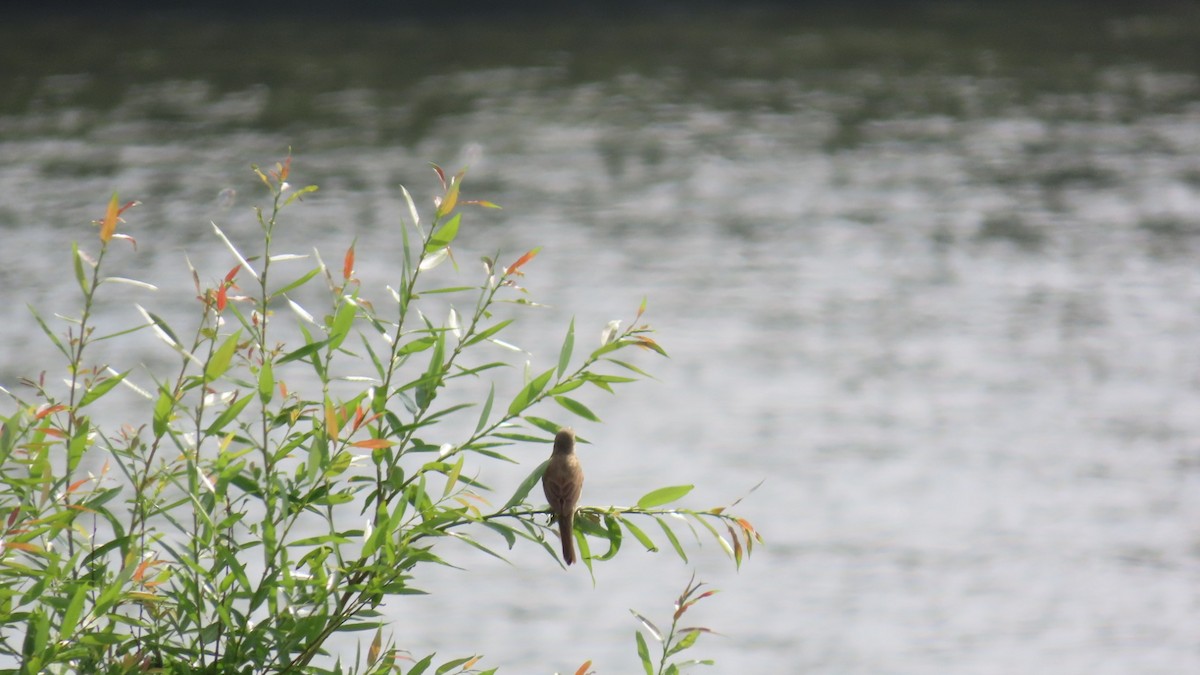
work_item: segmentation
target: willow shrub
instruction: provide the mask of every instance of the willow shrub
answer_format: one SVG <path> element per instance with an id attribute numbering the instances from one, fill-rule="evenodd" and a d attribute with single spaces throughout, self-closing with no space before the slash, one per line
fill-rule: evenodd
<path id="1" fill-rule="evenodd" d="M 271 245 L 285 211 L 317 188 L 289 186 L 290 159 L 256 175 L 269 191 L 270 207 L 256 210 L 262 237 L 257 251 L 240 251 L 214 223 L 215 240 L 229 250 L 232 268 L 207 288 L 192 268 L 198 298 L 193 326 L 170 325 L 152 310 L 137 306 L 145 322 L 114 334 L 96 335 L 93 309 L 99 294 L 142 282 L 105 276 L 105 253 L 133 237 L 117 232 L 125 209 L 114 194 L 99 225 L 98 254 L 73 245 L 72 266 L 80 296 L 77 315 L 37 320 L 63 362 L 20 384 L 0 437 L 0 660 L 16 661 L 25 672 L 434 672 L 433 655 L 418 657 L 387 640 L 380 603 L 403 604 L 418 566 L 444 564 L 439 552 L 448 538 L 503 556 L 484 542 L 539 545 L 552 557 L 558 549 L 537 486 L 544 463 L 511 492 L 498 493 L 483 481 L 490 462 L 505 462 L 514 444 L 545 443 L 573 417 L 598 420 L 571 392 L 589 385 L 610 392 L 647 374 L 619 356 L 632 348 L 666 354 L 641 323 L 644 303 L 627 327 L 610 322 L 599 347 L 579 352 L 572 319 L 553 368 L 528 373 L 514 391 L 499 391 L 490 375 L 510 363 L 490 359 L 510 323 L 493 316 L 499 302 L 531 303 L 518 283 L 538 249 L 503 262 L 485 258 L 482 274 L 465 285 L 439 286 L 462 220 L 461 207 L 495 205 L 461 198 L 462 177 L 437 170 L 443 188 L 426 226 L 406 189 L 410 218 L 397 229 L 404 252 L 386 286 L 386 301 L 369 301 L 356 274 L 353 243 L 333 270 L 317 256 L 280 255 Z M 691 485 L 654 489 L 633 507 L 584 506 L 573 532 L 586 567 L 615 557 L 629 535 L 646 549 L 667 548 L 687 560 L 678 529 L 716 538 L 738 565 L 758 537 L 749 523 L 719 508 L 701 511 L 664 507 L 690 491 Z M 159 338 L 168 368 L 126 363 L 121 370 L 95 362 L 98 341 L 126 339 L 143 330 Z M 639 632 L 638 650 L 647 671 L 670 672 L 666 652 L 689 647 L 703 628 L 670 634 L 655 665 Z M 351 665 L 326 651 L 329 639 L 363 639 Z M 318 310 L 303 307 L 290 296 L 316 285 L 329 304 Z M 478 672 L 479 656 L 438 663 L 436 673 Z M 117 386 L 142 405 L 101 407 Z M 436 301 L 453 307 L 440 325 L 421 309 Z M 345 364 L 370 377 L 347 378 Z M 96 420 L 125 417 L 109 429 Z"/>

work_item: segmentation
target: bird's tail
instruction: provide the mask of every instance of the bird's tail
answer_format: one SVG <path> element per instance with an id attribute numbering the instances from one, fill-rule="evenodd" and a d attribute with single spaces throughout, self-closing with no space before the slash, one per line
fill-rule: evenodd
<path id="1" fill-rule="evenodd" d="M 575 554 L 573 532 L 573 525 L 574 513 L 572 512 L 559 519 L 560 537 L 564 562 L 568 565 L 572 564 L 576 561 Z"/>

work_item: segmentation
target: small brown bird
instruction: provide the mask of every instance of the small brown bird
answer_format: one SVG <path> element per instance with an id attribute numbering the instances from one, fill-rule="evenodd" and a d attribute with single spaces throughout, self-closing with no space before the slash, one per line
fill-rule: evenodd
<path id="1" fill-rule="evenodd" d="M 578 458 L 574 451 L 575 437 L 573 430 L 568 427 L 559 430 L 555 438 L 552 454 L 542 478 L 543 489 L 551 511 L 558 521 L 564 562 L 569 566 L 575 562 L 573 531 L 574 514 L 581 494 L 584 477 Z"/>

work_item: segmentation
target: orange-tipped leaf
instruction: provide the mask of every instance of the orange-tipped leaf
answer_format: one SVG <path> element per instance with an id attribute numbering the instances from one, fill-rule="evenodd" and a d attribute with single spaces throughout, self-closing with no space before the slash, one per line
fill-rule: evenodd
<path id="1" fill-rule="evenodd" d="M 540 247 L 529 251 L 522 256 L 505 270 L 505 275 L 517 273 L 520 268 L 534 258 L 540 251 Z"/>
<path id="2" fill-rule="evenodd" d="M 343 280 L 349 280 L 353 274 L 355 259 L 355 245 L 351 244 L 344 257 L 343 268 Z"/>
<path id="3" fill-rule="evenodd" d="M 101 223 L 100 237 L 103 243 L 108 243 L 111 239 L 116 227 L 121 211 L 118 194 L 114 192 L 108 205 L 105 216 Z"/>

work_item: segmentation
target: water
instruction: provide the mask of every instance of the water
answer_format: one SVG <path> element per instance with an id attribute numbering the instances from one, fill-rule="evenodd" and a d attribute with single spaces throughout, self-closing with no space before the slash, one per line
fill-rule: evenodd
<path id="1" fill-rule="evenodd" d="M 358 235 L 360 271 L 382 298 L 403 206 L 396 184 L 428 196 L 436 184 L 424 162 L 470 166 L 468 191 L 506 206 L 503 212 L 471 213 L 459 259 L 544 245 L 526 281 L 549 309 L 527 313 L 510 338 L 550 364 L 571 315 L 584 342 L 613 318 L 629 319 L 644 295 L 670 360 L 639 359 L 661 380 L 586 401 L 607 423 L 583 426 L 589 503 L 628 503 L 655 486 L 696 482 L 692 506 L 727 503 L 767 480 L 738 507 L 767 537 L 739 575 L 710 542 L 692 560 L 701 578 L 725 592 L 699 605 L 694 620 L 725 635 L 700 641 L 697 654 L 718 660 L 714 672 L 959 673 L 1179 673 L 1200 670 L 1200 379 L 1200 292 L 1195 261 L 1200 238 L 1200 28 L 1194 8 L 1123 11 L 949 7 L 574 20 L 345 24 L 132 21 L 107 31 L 70 23 L 5 26 L 0 131 L 2 338 L 23 347 L 0 354 L 3 385 L 52 357 L 23 305 L 70 309 L 69 240 L 84 240 L 112 190 L 145 203 L 128 218 L 140 250 L 116 252 L 113 272 L 159 284 L 157 295 L 126 289 L 102 305 L 106 324 L 131 325 L 135 300 L 183 322 L 192 293 L 182 255 L 215 280 L 233 265 L 211 236 L 210 219 L 240 241 L 254 241 L 249 205 L 263 201 L 247 168 L 294 151 L 298 183 L 320 183 L 322 191 L 290 216 L 279 248 L 303 252 L 315 246 L 331 261 Z M 471 572 L 437 571 L 420 580 L 434 594 L 395 609 L 397 642 L 419 654 L 435 649 L 444 657 L 481 651 L 505 672 L 570 672 L 590 657 L 600 672 L 636 672 L 629 607 L 664 621 L 691 571 L 670 556 L 633 553 L 599 566 L 595 588 L 580 569 L 562 573 L 536 551 L 514 551 L 515 567 L 452 548 L 445 555 Z M 145 352 L 111 355 L 121 366 L 157 358 L 153 341 Z M 542 454 L 540 448 L 497 483 L 519 480 Z"/>

